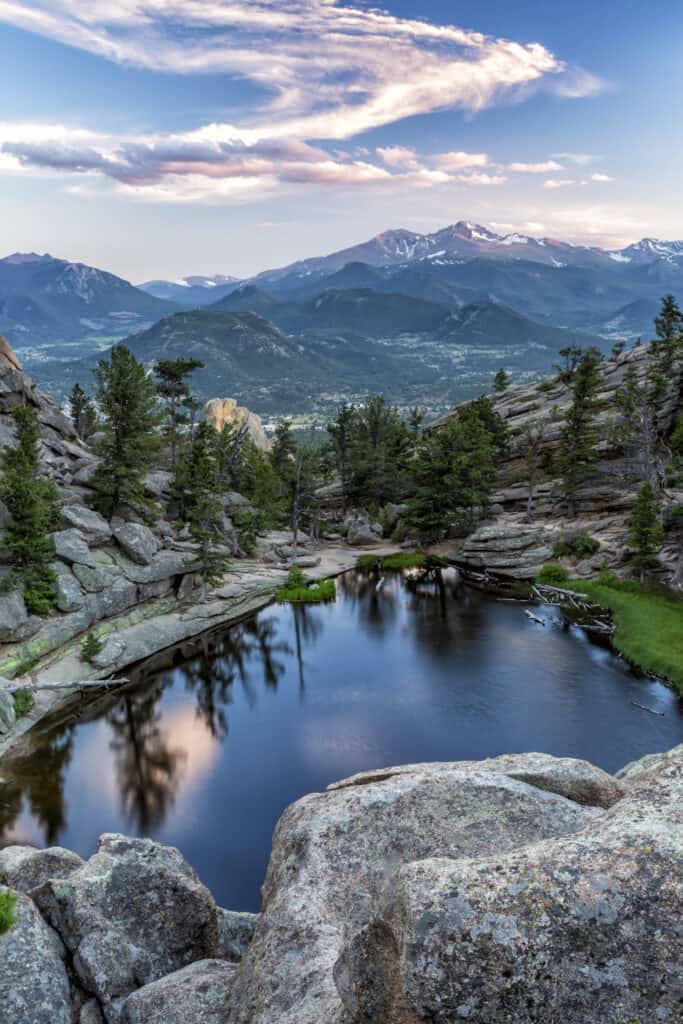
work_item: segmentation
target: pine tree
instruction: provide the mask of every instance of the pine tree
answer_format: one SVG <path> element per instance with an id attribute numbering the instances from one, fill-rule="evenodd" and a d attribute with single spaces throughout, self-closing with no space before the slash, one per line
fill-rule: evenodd
<path id="1" fill-rule="evenodd" d="M 146 504 L 143 484 L 144 476 L 161 449 L 158 429 L 160 422 L 154 383 L 147 375 L 143 366 L 124 345 L 117 345 L 111 351 L 110 361 L 101 359 L 95 372 L 98 404 L 104 419 L 102 426 L 103 436 L 97 447 L 101 460 L 91 480 L 94 489 L 93 506 L 106 516 L 122 515 L 138 510 Z"/>
<path id="2" fill-rule="evenodd" d="M 663 470 L 658 451 L 657 416 L 657 405 L 660 391 L 659 374 L 643 383 L 638 378 L 635 366 L 631 361 L 626 371 L 621 384 L 615 391 L 615 402 L 618 412 L 611 434 L 613 442 L 621 446 L 625 456 L 626 477 L 630 480 L 647 480 L 657 491 Z"/>
<path id="3" fill-rule="evenodd" d="M 664 532 L 660 519 L 660 511 L 658 499 L 654 490 L 649 482 L 644 482 L 639 489 L 636 503 L 632 512 L 627 520 L 629 531 L 628 539 L 629 545 L 634 552 L 633 563 L 639 571 L 641 583 L 643 582 L 645 570 L 653 565 L 656 556 L 662 546 L 664 538 Z"/>
<path id="4" fill-rule="evenodd" d="M 511 380 L 503 367 L 495 375 L 493 384 L 494 390 L 497 394 L 502 394 L 511 384 Z"/>
<path id="5" fill-rule="evenodd" d="M 439 539 L 449 525 L 454 524 L 464 532 L 470 532 L 487 513 L 496 477 L 496 463 L 501 451 L 499 440 L 502 430 L 489 415 L 489 407 L 478 401 L 469 404 L 442 429 L 429 431 L 423 435 L 411 465 L 412 477 L 412 495 L 408 503 L 407 522 L 418 531 L 423 539 L 431 542 Z"/>
<path id="6" fill-rule="evenodd" d="M 270 461 L 278 481 L 278 499 L 282 499 L 289 491 L 291 485 L 293 473 L 293 463 L 296 446 L 296 442 L 292 430 L 291 422 L 286 420 L 277 425 L 269 455 Z"/>
<path id="7" fill-rule="evenodd" d="M 566 500 L 571 515 L 575 514 L 577 490 L 590 478 L 597 457 L 596 446 L 598 435 L 595 421 L 597 410 L 596 398 L 600 384 L 600 365 L 603 357 L 596 348 L 592 347 L 584 351 L 573 372 L 572 381 L 572 401 L 561 433 L 558 466 L 562 479 L 560 488 Z"/>
<path id="8" fill-rule="evenodd" d="M 169 447 L 169 457 L 171 468 L 175 467 L 177 459 L 180 428 L 190 422 L 190 415 L 194 410 L 194 401 L 188 383 L 189 376 L 196 370 L 204 367 L 204 362 L 196 359 L 184 359 L 168 360 L 164 359 L 157 362 L 154 368 L 154 373 L 157 379 L 157 393 L 166 406 L 167 421 L 165 431 Z"/>
<path id="9" fill-rule="evenodd" d="M 656 359 L 659 371 L 667 378 L 674 369 L 677 357 L 683 346 L 683 315 L 673 295 L 669 294 L 663 297 L 660 314 L 655 320 L 656 339 L 652 344 L 652 349 Z"/>
<path id="10" fill-rule="evenodd" d="M 543 447 L 548 433 L 548 423 L 545 418 L 526 425 L 522 432 L 522 450 L 528 473 L 529 479 L 527 497 L 526 520 L 531 523 L 534 518 L 534 507 L 537 483 L 543 452 Z"/>
<path id="11" fill-rule="evenodd" d="M 76 431 L 81 439 L 86 440 L 97 430 L 97 418 L 95 409 L 92 401 L 80 384 L 76 383 L 71 392 L 69 399 L 69 404 L 71 415 Z"/>
<path id="12" fill-rule="evenodd" d="M 0 545 L 10 569 L 10 581 L 20 586 L 29 611 L 45 616 L 54 605 L 56 598 L 56 577 L 50 563 L 54 560 L 54 543 L 49 533 L 59 526 L 59 495 L 55 483 L 40 475 L 39 452 L 39 423 L 37 414 L 33 406 L 18 406 L 13 412 L 17 438 L 17 447 L 4 447 L 0 461 L 3 476 L 0 480 L 0 497 L 12 517 L 10 523 L 5 527 Z"/>
<path id="13" fill-rule="evenodd" d="M 338 408 L 335 418 L 327 424 L 328 441 L 326 448 L 340 477 L 343 497 L 345 508 L 348 500 L 351 475 L 351 455 L 353 440 L 357 424 L 356 413 L 352 405 L 344 403 Z"/>
<path id="14" fill-rule="evenodd" d="M 201 561 L 202 599 L 206 598 L 208 587 L 219 580 L 228 567 L 228 558 L 224 548 L 225 535 L 224 518 L 218 468 L 215 452 L 215 429 L 205 421 L 199 425 L 189 453 L 187 472 L 187 519 L 192 539 L 198 544 Z"/>

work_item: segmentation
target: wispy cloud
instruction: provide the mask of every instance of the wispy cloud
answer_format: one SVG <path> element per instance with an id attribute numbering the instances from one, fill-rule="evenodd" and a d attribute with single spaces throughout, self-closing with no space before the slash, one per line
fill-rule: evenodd
<path id="1" fill-rule="evenodd" d="M 106 138 L 82 131 L 31 134 L 29 125 L 1 136 L 0 169 L 39 168 L 55 171 L 103 175 L 125 188 L 169 197 L 185 179 L 180 195 L 210 192 L 224 198 L 272 187 L 273 183 L 387 184 L 400 178 L 422 186 L 455 182 L 484 185 L 501 183 L 505 175 L 478 173 L 463 177 L 462 170 L 487 167 L 487 155 L 453 152 L 427 159 L 400 145 L 378 148 L 375 160 L 327 152 L 309 144 L 348 139 L 408 117 L 449 109 L 477 112 L 502 100 L 525 98 L 537 88 L 572 97 L 590 95 L 602 87 L 597 77 L 568 65 L 543 45 L 496 38 L 452 25 L 439 25 L 337 0 L 93 0 L 0 0 L 0 20 L 120 64 L 186 75 L 218 73 L 245 78 L 259 87 L 261 99 L 244 109 L 238 123 L 213 122 L 181 134 L 140 138 Z"/>
<path id="2" fill-rule="evenodd" d="M 534 163 L 516 162 L 511 163 L 508 167 L 510 171 L 519 173 L 540 174 L 554 172 L 564 170 L 563 165 L 554 160 L 546 160 L 548 161 Z"/>

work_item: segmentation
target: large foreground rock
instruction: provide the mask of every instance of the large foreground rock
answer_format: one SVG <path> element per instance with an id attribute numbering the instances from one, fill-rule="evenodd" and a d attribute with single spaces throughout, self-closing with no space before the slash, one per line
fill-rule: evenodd
<path id="1" fill-rule="evenodd" d="M 405 866 L 439 857 L 445 864 L 478 863 L 480 858 L 502 857 L 546 841 L 570 837 L 607 818 L 606 808 L 622 794 L 618 783 L 603 772 L 583 762 L 555 759 L 545 755 L 521 755 L 484 762 L 409 766 L 362 775 L 300 800 L 285 812 L 276 829 L 272 855 L 263 892 L 263 911 L 254 939 L 244 959 L 233 990 L 230 1024 L 342 1024 L 343 1006 L 335 981 L 335 965 L 348 953 L 349 943 L 392 896 L 394 883 Z M 379 1017 L 376 1024 L 415 1024 L 419 1017 Z M 340 985 L 345 1000 L 354 988 L 355 978 Z M 421 969 L 430 977 L 429 962 L 421 960 Z"/>
<path id="2" fill-rule="evenodd" d="M 334 971 L 350 1024 L 386 1024 L 390 1021 L 447 1024 L 459 1020 L 524 1023 L 557 1021 L 566 1024 L 625 1024 L 680 1021 L 683 988 L 683 746 L 670 753 L 631 767 L 623 775 L 627 793 L 604 818 L 594 820 L 573 838 L 551 839 L 510 851 L 497 850 L 473 860 L 427 859 L 402 866 L 390 881 L 384 905 L 376 908 L 368 925 L 350 940 Z"/>
<path id="3" fill-rule="evenodd" d="M 43 919 L 33 902 L 24 895 L 18 893 L 15 911 L 16 921 L 5 935 L 0 935 L 0 1020 L 9 1024 L 72 1024 L 70 986 L 64 962 L 65 951 L 58 937 Z"/>
<path id="4" fill-rule="evenodd" d="M 32 892 L 32 896 L 45 917 L 58 932 L 73 957 L 73 965 L 82 988 L 100 1001 L 108 1021 L 119 1021 L 123 999 L 137 988 L 159 979 L 196 960 L 215 957 L 217 940 L 216 906 L 210 894 L 178 851 L 148 840 L 127 838 L 113 834 L 100 837 L 97 853 L 67 879 L 47 881 Z"/>

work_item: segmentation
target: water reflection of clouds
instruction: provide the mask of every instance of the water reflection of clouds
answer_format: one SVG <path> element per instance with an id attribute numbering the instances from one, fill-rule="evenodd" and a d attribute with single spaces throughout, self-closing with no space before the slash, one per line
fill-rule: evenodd
<path id="1" fill-rule="evenodd" d="M 335 778 L 350 774 L 349 768 L 353 767 L 356 772 L 359 759 L 364 763 L 369 763 L 368 759 L 376 758 L 378 764 L 382 764 L 384 747 L 381 731 L 373 727 L 363 715 L 340 715 L 335 716 L 331 723 L 328 719 L 326 730 L 321 730 L 317 721 L 306 722 L 300 730 L 299 743 L 302 756 L 312 771 Z"/>

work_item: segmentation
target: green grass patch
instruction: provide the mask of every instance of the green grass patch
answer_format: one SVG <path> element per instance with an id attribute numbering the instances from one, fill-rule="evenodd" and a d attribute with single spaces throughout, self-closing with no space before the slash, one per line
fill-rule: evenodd
<path id="1" fill-rule="evenodd" d="M 14 711 L 17 719 L 21 718 L 28 714 L 33 709 L 35 702 L 34 694 L 27 690 L 18 690 L 13 696 Z"/>
<path id="2" fill-rule="evenodd" d="M 336 586 L 335 581 L 331 579 L 323 580 L 313 584 L 308 584 L 302 569 L 295 567 L 290 570 L 286 584 L 276 592 L 276 600 L 281 603 L 320 603 L 334 600 L 336 596 Z"/>
<path id="3" fill-rule="evenodd" d="M 571 588 L 584 593 L 600 605 L 610 610 L 616 627 L 613 646 L 635 666 L 643 671 L 653 673 L 668 680 L 683 695 L 683 595 L 665 588 L 644 586 L 634 581 L 623 581 L 604 572 L 597 580 L 571 580 Z"/>
<path id="4" fill-rule="evenodd" d="M 279 589 L 276 594 L 277 600 L 282 603 L 320 603 L 334 600 L 336 596 L 336 586 L 334 580 L 324 580 L 319 583 L 294 587 L 286 586 Z"/>
<path id="5" fill-rule="evenodd" d="M 417 551 L 415 552 L 401 552 L 383 556 L 370 554 L 363 555 L 359 557 L 357 565 L 359 569 L 368 570 L 378 568 L 397 571 L 414 568 L 422 568 L 430 557 L 423 552 Z"/>
<path id="6" fill-rule="evenodd" d="M 0 935 L 7 933 L 16 922 L 16 910 L 17 894 L 8 890 L 0 891 Z"/>

